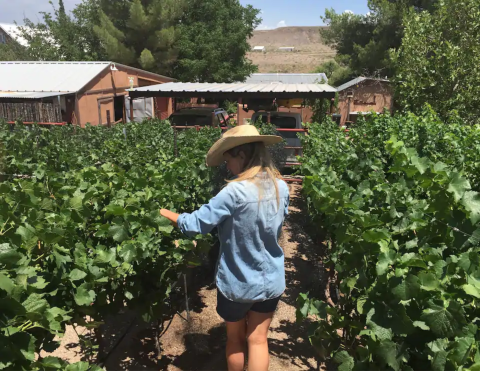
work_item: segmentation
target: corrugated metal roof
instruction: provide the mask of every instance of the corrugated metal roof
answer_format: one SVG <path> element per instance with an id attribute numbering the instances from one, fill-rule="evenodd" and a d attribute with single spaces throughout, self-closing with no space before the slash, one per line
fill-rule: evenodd
<path id="1" fill-rule="evenodd" d="M 38 99 L 51 97 L 55 97 L 61 95 L 70 94 L 67 92 L 8 92 L 0 91 L 0 98 L 4 98 L 25 99 Z"/>
<path id="2" fill-rule="evenodd" d="M 28 44 L 27 40 L 20 36 L 21 35 L 20 28 L 20 27 L 14 24 L 0 23 L 0 28 L 6 33 L 13 39 L 15 40 L 20 44 L 24 46 L 27 46 Z"/>
<path id="3" fill-rule="evenodd" d="M 203 93 L 265 93 L 305 93 L 328 92 L 335 92 L 336 89 L 326 84 L 292 84 L 272 83 L 264 84 L 234 83 L 230 84 L 226 83 L 166 83 L 164 84 L 155 85 L 133 89 L 136 92 L 143 92 L 150 91 L 176 93 L 186 92 Z"/>
<path id="4" fill-rule="evenodd" d="M 357 84 L 362 82 L 366 80 L 366 78 L 364 77 L 358 77 L 344 84 L 337 87 L 337 91 L 341 91 L 346 89 Z"/>
<path id="5" fill-rule="evenodd" d="M 175 81 L 175 79 L 145 71 L 132 67 L 112 62 L 105 61 L 99 62 L 23 62 L 0 62 L 0 91 L 35 92 L 58 92 L 75 93 L 81 90 L 96 77 L 111 65 L 114 64 L 119 69 L 128 69 L 129 73 L 140 72 L 144 74 L 149 75 L 160 80 Z"/>
<path id="6" fill-rule="evenodd" d="M 1 78 L 0 87 L 1 91 L 46 92 L 67 92 L 74 93 L 79 91 L 111 64 L 111 62 L 0 62 L 0 74 Z"/>
<path id="7" fill-rule="evenodd" d="M 287 84 L 316 84 L 321 82 L 322 80 L 328 83 L 328 79 L 325 73 L 255 73 L 250 76 L 246 79 L 246 83 L 252 84 L 269 83 L 273 82 Z"/>
<path id="8" fill-rule="evenodd" d="M 377 79 L 362 77 L 358 77 L 344 84 L 337 87 L 337 91 L 342 91 L 353 86 L 365 81 L 366 80 L 371 80 L 387 82 L 390 80 L 382 79 Z"/>

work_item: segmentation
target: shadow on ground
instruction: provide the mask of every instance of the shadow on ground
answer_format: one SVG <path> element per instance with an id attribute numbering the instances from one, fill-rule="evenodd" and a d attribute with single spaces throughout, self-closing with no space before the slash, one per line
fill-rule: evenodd
<path id="1" fill-rule="evenodd" d="M 309 292 L 311 296 L 320 299 L 324 299 L 325 286 L 327 282 L 327 273 L 323 264 L 325 257 L 325 245 L 321 243 L 323 235 L 322 231 L 317 229 L 313 224 L 307 212 L 307 206 L 301 194 L 301 188 L 297 187 L 291 196 L 291 203 L 285 227 L 286 235 L 283 237 L 288 239 L 288 242 L 293 243 L 297 245 L 296 253 L 290 257 L 285 257 L 287 289 L 285 295 L 285 301 L 290 305 L 295 306 L 299 294 Z"/>
<path id="2" fill-rule="evenodd" d="M 192 315 L 191 322 L 182 321 L 176 314 L 174 324 L 167 335 L 160 340 L 162 350 L 160 358 L 157 354 L 155 332 L 151 325 L 135 324 L 123 342 L 111 356 L 105 366 L 107 370 L 162 370 L 175 371 L 180 370 L 217 371 L 226 370 L 225 349 L 226 336 L 224 326 L 216 317 L 214 305 L 215 289 L 212 285 L 214 273 L 210 258 L 207 263 L 193 272 L 188 280 L 189 294 L 189 304 Z M 294 309 L 298 295 L 305 292 L 320 299 L 324 298 L 324 292 L 327 275 L 322 263 L 325 252 L 325 245 L 312 240 L 311 235 L 307 229 L 311 225 L 307 212 L 307 208 L 300 194 L 300 187 L 295 187 L 292 191 L 290 212 L 286 224 L 282 242 L 287 246 L 285 258 L 287 287 L 279 311 L 278 320 L 272 328 L 272 335 L 269 342 L 272 358 L 271 371 L 311 370 L 320 369 L 316 354 L 308 339 L 308 322 L 298 323 L 294 322 Z M 282 315 L 281 310 L 285 310 L 288 315 Z"/>

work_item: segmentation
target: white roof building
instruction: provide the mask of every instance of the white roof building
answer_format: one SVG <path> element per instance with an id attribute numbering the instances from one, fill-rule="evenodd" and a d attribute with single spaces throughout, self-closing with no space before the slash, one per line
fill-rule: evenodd
<path id="1" fill-rule="evenodd" d="M 16 41 L 20 44 L 24 46 L 28 45 L 27 41 L 21 36 L 21 32 L 20 28 L 21 27 L 14 24 L 0 23 L 0 31 L 4 31 L 2 32 L 7 35 L 12 39 Z"/>
<path id="2" fill-rule="evenodd" d="M 325 73 L 255 73 L 246 78 L 245 82 L 249 84 L 275 83 L 290 84 L 313 84 L 328 83 L 328 79 Z"/>

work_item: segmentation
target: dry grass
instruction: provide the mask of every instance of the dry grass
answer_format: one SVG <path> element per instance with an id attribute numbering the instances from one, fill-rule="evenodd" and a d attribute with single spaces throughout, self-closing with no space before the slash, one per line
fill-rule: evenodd
<path id="1" fill-rule="evenodd" d="M 335 51 L 323 43 L 319 32 L 322 27 L 285 27 L 272 30 L 262 31 L 255 31 L 253 36 L 250 40 L 250 46 L 266 46 L 266 54 L 255 52 L 248 53 L 248 58 L 259 67 L 259 72 L 268 73 L 308 73 L 313 71 L 317 66 L 326 61 L 333 59 L 335 55 Z M 278 48 L 283 46 L 291 46 L 295 47 L 295 52 L 279 52 Z"/>

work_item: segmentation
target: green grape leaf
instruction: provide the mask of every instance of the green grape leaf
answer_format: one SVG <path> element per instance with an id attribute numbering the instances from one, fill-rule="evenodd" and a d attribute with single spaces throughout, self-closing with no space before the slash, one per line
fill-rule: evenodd
<path id="1" fill-rule="evenodd" d="M 94 302 L 96 297 L 96 295 L 94 291 L 93 290 L 89 290 L 89 284 L 85 283 L 83 284 L 77 288 L 76 293 L 74 297 L 76 303 L 80 306 L 87 306 Z"/>
<path id="2" fill-rule="evenodd" d="M 109 235 L 117 242 L 121 242 L 127 240 L 129 237 L 128 232 L 123 225 L 112 225 L 108 230 Z"/>

